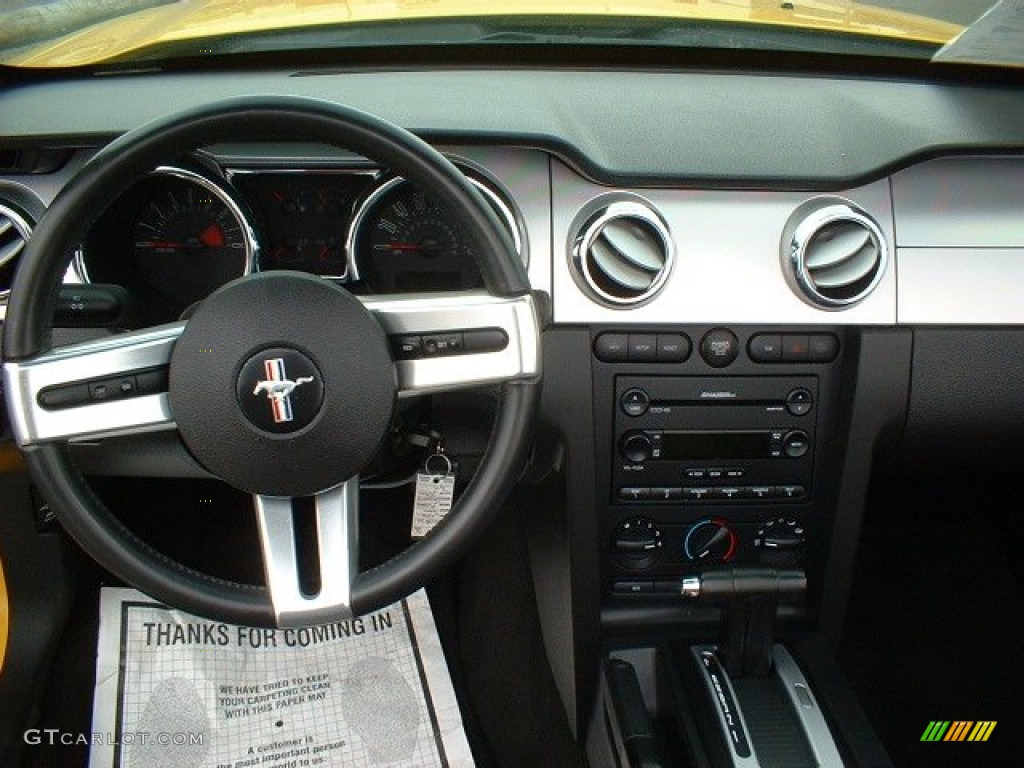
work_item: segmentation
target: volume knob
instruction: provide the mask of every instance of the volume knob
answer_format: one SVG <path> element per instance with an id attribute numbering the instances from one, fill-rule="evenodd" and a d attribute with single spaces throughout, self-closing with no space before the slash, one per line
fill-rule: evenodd
<path id="1" fill-rule="evenodd" d="M 620 448 L 621 454 L 627 461 L 635 463 L 642 463 L 651 457 L 653 450 L 653 444 L 650 436 L 642 432 L 630 432 L 625 435 L 621 443 Z"/>

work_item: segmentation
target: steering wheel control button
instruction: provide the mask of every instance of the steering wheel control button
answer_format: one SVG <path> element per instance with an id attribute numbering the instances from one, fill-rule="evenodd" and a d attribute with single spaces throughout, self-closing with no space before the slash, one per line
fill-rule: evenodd
<path id="1" fill-rule="evenodd" d="M 292 348 L 272 348 L 258 352 L 244 364 L 238 376 L 236 392 L 240 408 L 250 422 L 259 429 L 275 434 L 294 432 L 304 428 L 313 421 L 320 412 L 324 395 L 323 375 L 309 357 Z"/>
<path id="2" fill-rule="evenodd" d="M 657 362 L 658 338 L 656 334 L 629 334 L 628 339 L 628 358 L 630 362 Z"/>
<path id="3" fill-rule="evenodd" d="M 508 334 L 503 330 L 498 328 L 467 331 L 463 332 L 463 351 L 478 353 L 504 350 L 508 345 Z"/>
<path id="4" fill-rule="evenodd" d="M 688 337 L 682 334 L 657 334 L 657 362 L 683 363 L 691 354 L 692 346 Z"/>
<path id="5" fill-rule="evenodd" d="M 739 343 L 736 335 L 727 329 L 713 329 L 703 336 L 700 346 L 701 356 L 708 365 L 714 368 L 725 368 L 735 361 L 739 353 Z"/>
<path id="6" fill-rule="evenodd" d="M 650 405 L 650 400 L 647 392 L 641 389 L 635 388 L 628 390 L 621 395 L 620 400 L 620 407 L 625 414 L 632 417 L 638 417 L 646 413 Z"/>
<path id="7" fill-rule="evenodd" d="M 780 362 L 782 359 L 782 336 L 779 334 L 759 334 L 752 337 L 748 345 L 748 352 L 752 360 L 759 363 L 769 363 Z"/>
<path id="8" fill-rule="evenodd" d="M 74 384 L 70 385 L 63 385 L 42 390 L 38 396 L 38 402 L 45 409 L 52 410 L 75 407 L 87 404 L 91 401 L 89 385 L 84 384 Z"/>
<path id="9" fill-rule="evenodd" d="M 241 491 L 268 496 L 307 497 L 334 487 L 354 476 L 372 460 L 388 430 L 396 397 L 396 373 L 388 339 L 378 322 L 359 300 L 339 286 L 311 275 L 276 269 L 238 279 L 208 297 L 196 310 L 173 348 L 169 373 L 169 402 L 183 441 L 195 459 L 213 474 Z"/>
<path id="10" fill-rule="evenodd" d="M 788 395 L 786 401 L 786 408 L 789 413 L 795 416 L 803 416 L 808 414 L 813 408 L 813 396 L 809 390 L 802 388 L 791 391 Z"/>
<path id="11" fill-rule="evenodd" d="M 786 434 L 783 443 L 783 450 L 786 456 L 790 458 L 800 458 L 807 454 L 809 447 L 809 439 L 808 434 L 800 430 L 795 430 Z"/>
<path id="12" fill-rule="evenodd" d="M 628 360 L 628 335 L 620 333 L 601 333 L 594 342 L 594 354 L 601 362 L 624 362 Z"/>
<path id="13" fill-rule="evenodd" d="M 420 357 L 422 353 L 423 343 L 421 336 L 400 336 L 391 338 L 391 346 L 396 359 L 414 359 Z"/>

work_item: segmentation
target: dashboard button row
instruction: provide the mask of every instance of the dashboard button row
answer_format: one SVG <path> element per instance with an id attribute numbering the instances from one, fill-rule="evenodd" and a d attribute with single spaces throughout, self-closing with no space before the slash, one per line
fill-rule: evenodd
<path id="1" fill-rule="evenodd" d="M 838 354 L 839 342 L 834 334 L 758 334 L 752 337 L 748 345 L 748 354 L 753 361 L 761 363 L 792 363 L 801 362 L 824 363 L 832 362 Z"/>
<path id="2" fill-rule="evenodd" d="M 791 500 L 804 498 L 806 490 L 801 484 L 786 485 L 720 486 L 654 487 L 644 487 L 636 486 L 620 487 L 617 492 L 618 499 L 625 501 L 718 501 L 755 500 Z"/>
<path id="3" fill-rule="evenodd" d="M 508 336 L 503 330 L 495 328 L 465 331 L 457 331 L 418 335 L 401 335 L 389 337 L 393 353 L 397 359 L 404 360 L 504 350 L 508 343 Z"/>
<path id="4" fill-rule="evenodd" d="M 594 342 L 594 351 L 597 358 L 604 362 L 644 362 L 648 363 L 665 362 L 675 363 L 683 362 L 690 356 L 692 349 L 690 339 L 684 334 L 624 333 L 601 333 Z"/>

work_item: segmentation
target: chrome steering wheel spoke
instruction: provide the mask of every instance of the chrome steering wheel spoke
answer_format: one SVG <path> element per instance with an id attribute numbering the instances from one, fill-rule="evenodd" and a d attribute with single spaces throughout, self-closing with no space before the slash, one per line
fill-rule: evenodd
<path id="1" fill-rule="evenodd" d="M 307 594 L 303 589 L 301 576 L 303 565 L 299 555 L 296 527 L 295 500 L 291 498 L 258 495 L 254 497 L 267 586 L 278 628 L 312 624 L 351 617 L 351 589 L 358 571 L 358 537 L 359 485 L 358 478 L 353 478 L 339 486 L 313 496 L 315 508 L 315 549 L 320 587 L 316 594 Z"/>
<path id="2" fill-rule="evenodd" d="M 79 441 L 175 428 L 165 387 L 149 386 L 151 375 L 167 367 L 174 344 L 186 323 L 175 323 L 56 348 L 30 359 L 4 362 L 4 385 L 7 393 L 12 427 L 17 443 L 22 446 L 59 441 Z M 107 388 L 101 397 L 99 387 Z M 121 392 L 122 385 L 130 389 Z"/>

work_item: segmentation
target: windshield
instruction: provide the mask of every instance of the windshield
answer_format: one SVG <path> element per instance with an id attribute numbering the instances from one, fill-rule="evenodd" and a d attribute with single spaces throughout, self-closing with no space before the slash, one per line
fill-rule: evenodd
<path id="1" fill-rule="evenodd" d="M 317 51 L 364 46 L 441 45 L 528 45 L 533 44 L 670 46 L 788 51 L 921 58 L 948 54 L 947 48 L 992 7 L 994 0 L 878 0 L 873 4 L 843 0 L 636 0 L 621 3 L 596 0 L 232 0 L 7 0 L 0 14 L 0 64 L 27 67 L 71 67 L 264 53 L 271 51 Z M 1011 59 L 984 63 L 1015 64 Z M 1006 13 L 1020 3 L 1007 3 Z M 1014 39 L 1010 50 L 1022 48 Z M 996 19 L 1005 30 L 1006 18 Z"/>

